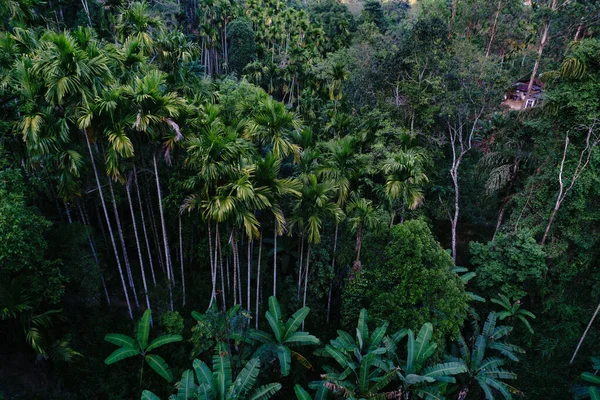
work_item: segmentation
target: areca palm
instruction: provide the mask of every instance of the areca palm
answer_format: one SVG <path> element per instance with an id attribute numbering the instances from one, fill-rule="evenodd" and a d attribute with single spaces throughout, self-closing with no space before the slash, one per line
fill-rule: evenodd
<path id="1" fill-rule="evenodd" d="M 286 157 L 291 154 L 296 161 L 300 154 L 300 148 L 292 141 L 292 132 L 300 128 L 300 121 L 296 115 L 292 112 L 287 110 L 284 104 L 269 97 L 262 100 L 257 111 L 251 117 L 249 134 L 264 148 L 269 147 L 274 155 L 279 158 Z"/>
<path id="2" fill-rule="evenodd" d="M 347 208 L 351 230 L 357 234 L 356 241 L 356 258 L 355 262 L 357 267 L 360 266 L 360 256 L 362 241 L 363 229 L 367 229 L 371 230 L 377 228 L 380 222 L 376 210 L 374 209 L 371 201 L 356 195 L 349 201 Z"/>
<path id="3" fill-rule="evenodd" d="M 162 20 L 151 15 L 149 5 L 144 1 L 139 2 L 131 2 L 126 8 L 122 9 L 117 22 L 117 30 L 123 42 L 127 36 L 133 37 L 141 43 L 146 51 L 150 52 L 154 40 L 152 36 L 153 31 L 159 31 L 163 26 Z"/>
<path id="4" fill-rule="evenodd" d="M 400 199 L 403 207 L 405 206 L 412 210 L 416 209 L 422 204 L 424 197 L 422 186 L 428 182 L 428 178 L 424 172 L 424 166 L 426 162 L 425 154 L 422 150 L 415 148 L 403 150 L 388 155 L 387 159 L 382 163 L 382 169 L 386 176 L 385 192 L 391 200 Z M 395 210 L 392 211 L 392 225 L 394 220 Z"/>
<path id="5" fill-rule="evenodd" d="M 193 370 L 184 371 L 178 386 L 178 393 L 171 397 L 178 400 L 198 399 L 207 400 L 267 400 L 282 388 L 280 383 L 271 383 L 255 388 L 260 368 L 260 361 L 257 357 L 250 359 L 234 380 L 228 347 L 221 343 L 215 349 L 215 354 L 212 361 L 213 365 L 212 369 L 202 361 L 196 359 L 193 363 Z M 150 391 L 143 391 L 141 400 L 158 400 L 159 398 Z"/>
<path id="6" fill-rule="evenodd" d="M 269 309 L 265 315 L 273 334 L 256 329 L 250 331 L 250 338 L 251 338 L 263 344 L 255 351 L 254 356 L 263 359 L 270 359 L 277 358 L 279 361 L 279 368 L 283 376 L 288 376 L 290 372 L 291 357 L 297 358 L 305 365 L 309 364 L 304 357 L 290 348 L 305 345 L 315 345 L 319 344 L 319 339 L 305 332 L 298 332 L 298 330 L 310 311 L 309 307 L 304 307 L 295 312 L 284 324 L 279 303 L 275 297 L 271 296 L 269 299 Z"/>
<path id="7" fill-rule="evenodd" d="M 343 211 L 331 200 L 335 190 L 335 185 L 330 181 L 319 182 L 316 175 L 310 174 L 302 178 L 302 184 L 301 197 L 295 200 L 293 210 L 292 227 L 297 225 L 302 235 L 306 237 L 308 242 L 304 282 L 304 287 L 303 306 L 306 306 L 306 302 L 311 244 L 320 242 L 323 220 L 327 218 L 333 218 L 335 222 L 339 222 L 343 216 Z"/>

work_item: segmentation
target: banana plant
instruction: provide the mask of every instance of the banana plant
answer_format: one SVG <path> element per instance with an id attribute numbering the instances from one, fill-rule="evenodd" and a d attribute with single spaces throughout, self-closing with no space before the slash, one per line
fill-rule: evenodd
<path id="1" fill-rule="evenodd" d="M 456 273 L 459 277 L 465 286 L 477 275 L 474 271 L 469 272 L 468 268 L 457 266 L 452 268 L 452 272 Z M 482 297 L 470 291 L 466 291 L 465 293 L 471 301 L 486 302 L 485 298 Z"/>
<path id="2" fill-rule="evenodd" d="M 151 310 L 146 310 L 143 315 L 138 324 L 137 334 L 135 338 L 123 334 L 113 333 L 107 334 L 104 339 L 108 342 L 120 346 L 104 360 L 105 364 L 110 365 L 114 363 L 130 357 L 141 356 L 153 370 L 170 383 L 173 379 L 172 372 L 163 358 L 150 352 L 164 345 L 182 340 L 182 335 L 163 335 L 156 338 L 149 344 L 149 339 Z M 140 378 L 140 382 L 143 375 L 143 363 Z"/>
<path id="3" fill-rule="evenodd" d="M 367 311 L 362 309 L 359 316 L 355 339 L 346 331 L 338 330 L 338 337 L 330 342 L 324 349 L 317 352 L 317 354 L 331 358 L 337 363 L 337 367 L 325 366 L 326 374 L 322 375 L 324 381 L 320 384 L 343 398 L 358 399 L 380 396 L 393 396 L 394 392 L 383 391 L 396 377 L 396 371 L 385 358 L 387 350 L 382 344 L 389 324 L 385 322 L 370 333 L 367 323 Z"/>
<path id="4" fill-rule="evenodd" d="M 497 313 L 498 319 L 503 320 L 509 318 L 514 319 L 514 318 L 518 319 L 523 323 L 530 333 L 535 333 L 529 322 L 527 318 L 535 319 L 537 317 L 532 313 L 524 309 L 521 309 L 521 300 L 519 299 L 512 303 L 511 303 L 509 298 L 503 294 L 499 294 L 497 298 L 492 298 L 491 302 L 499 305 L 504 309 Z"/>
<path id="5" fill-rule="evenodd" d="M 391 366 L 396 372 L 401 384 L 397 391 L 398 396 L 405 399 L 414 398 L 410 395 L 429 400 L 444 399 L 447 384 L 456 382 L 455 375 L 467 372 L 466 366 L 461 362 L 452 360 L 444 363 L 429 365 L 426 364 L 437 348 L 437 344 L 431 341 L 434 326 L 430 323 L 425 323 L 421 328 L 416 337 L 412 330 L 402 330 L 390 337 L 386 337 L 384 341 L 388 356 L 392 362 Z M 398 345 L 406 336 L 407 340 L 405 351 L 406 359 L 400 359 L 398 352 Z"/>
<path id="6" fill-rule="evenodd" d="M 268 400 L 281 389 L 281 383 L 272 383 L 264 385 L 252 390 L 256 384 L 260 368 L 260 360 L 256 357 L 247 362 L 234 381 L 230 360 L 229 349 L 225 344 L 221 343 L 216 346 L 213 358 L 213 366 L 212 370 L 203 362 L 197 359 L 193 361 L 193 370 L 187 370 L 183 372 L 181 379 L 177 386 L 177 394 L 170 396 L 168 400 L 187 400 L 191 399 L 204 400 Z M 153 393 L 147 390 L 142 393 L 141 400 L 161 400 Z"/>
<path id="7" fill-rule="evenodd" d="M 299 332 L 298 330 L 309 313 L 311 308 L 304 307 L 295 312 L 287 321 L 284 325 L 279 303 L 275 297 L 271 296 L 268 301 L 269 305 L 269 309 L 265 314 L 267 320 L 272 330 L 272 334 L 261 330 L 254 329 L 250 331 L 249 336 L 252 339 L 262 343 L 254 353 L 254 357 L 258 357 L 262 360 L 274 359 L 278 359 L 281 373 L 284 377 L 290 374 L 291 358 L 294 357 L 303 365 L 310 368 L 310 363 L 299 353 L 291 349 L 293 347 L 307 345 L 318 345 L 320 342 L 318 338 L 306 332 Z"/>
<path id="8" fill-rule="evenodd" d="M 329 394 L 329 390 L 320 382 L 318 382 L 309 384 L 309 387 L 316 389 L 316 393 L 315 393 L 314 397 L 309 394 L 309 392 L 304 389 L 301 385 L 297 384 L 294 387 L 294 391 L 298 400 L 326 400 Z"/>
<path id="9" fill-rule="evenodd" d="M 589 384 L 585 386 L 578 386 L 574 391 L 575 399 L 585 399 L 589 398 L 593 400 L 600 400 L 600 376 L 597 375 L 600 370 L 600 358 L 592 357 L 593 367 L 594 372 L 583 372 L 581 375 L 581 379 L 585 382 Z"/>
<path id="10" fill-rule="evenodd" d="M 487 400 L 496 400 L 495 393 L 499 393 L 505 400 L 510 400 L 519 391 L 504 381 L 517 379 L 516 374 L 502 368 L 507 364 L 508 360 L 518 361 L 517 353 L 524 353 L 520 347 L 507 343 L 506 338 L 514 328 L 507 326 L 497 326 L 497 315 L 493 312 L 488 315 L 482 329 L 476 320 L 472 323 L 474 332 L 472 343 L 474 343 L 472 349 L 462 336 L 458 338 L 458 347 L 460 354 L 460 358 L 452 358 L 448 361 L 461 363 L 466 370 L 466 374 L 460 385 L 459 400 L 464 400 L 471 389 L 472 384 L 477 385 Z M 491 349 L 500 354 L 492 355 L 485 354 Z"/>

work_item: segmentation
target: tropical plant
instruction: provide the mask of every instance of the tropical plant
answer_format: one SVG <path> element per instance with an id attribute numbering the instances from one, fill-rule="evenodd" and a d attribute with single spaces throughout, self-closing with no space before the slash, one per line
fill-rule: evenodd
<path id="1" fill-rule="evenodd" d="M 307 345 L 318 345 L 320 342 L 318 338 L 306 332 L 299 332 L 298 330 L 311 310 L 307 307 L 304 307 L 295 312 L 284 324 L 279 303 L 275 297 L 271 296 L 269 299 L 269 310 L 264 314 L 272 330 L 272 334 L 256 329 L 251 330 L 249 336 L 250 338 L 262 343 L 253 356 L 263 360 L 277 359 L 279 362 L 279 368 L 283 376 L 288 376 L 290 372 L 291 358 L 294 357 L 304 366 L 310 367 L 310 363 L 299 353 L 290 348 L 293 347 Z"/>
<path id="2" fill-rule="evenodd" d="M 408 399 L 415 396 L 419 398 L 430 399 L 439 399 L 443 397 L 447 384 L 456 382 L 454 376 L 466 372 L 466 367 L 460 362 L 452 361 L 426 366 L 427 362 L 437 349 L 437 344 L 431 341 L 434 326 L 430 323 L 425 323 L 421 328 L 416 337 L 411 330 L 402 330 L 390 337 L 385 337 L 384 342 L 388 356 L 392 362 L 390 369 L 395 370 L 402 386 L 395 391 L 400 398 Z M 401 359 L 398 353 L 398 344 L 405 336 L 407 340 L 405 354 L 407 359 Z"/>
<path id="3" fill-rule="evenodd" d="M 587 384 L 585 385 L 578 385 L 574 390 L 574 394 L 576 399 L 584 399 L 589 398 L 593 400 L 597 400 L 600 399 L 600 377 L 597 375 L 600 370 L 600 359 L 596 357 L 591 357 L 594 372 L 583 372 L 580 376 L 582 380 Z"/>
<path id="4" fill-rule="evenodd" d="M 123 334 L 113 333 L 107 334 L 104 339 L 108 342 L 120 346 L 104 360 L 105 364 L 109 365 L 127 358 L 137 356 L 141 356 L 155 372 L 169 382 L 173 381 L 173 375 L 169 367 L 163 358 L 150 352 L 166 344 L 182 341 L 182 335 L 163 335 L 156 338 L 149 343 L 149 336 L 151 320 L 151 310 L 146 310 L 143 315 L 138 324 L 136 338 L 131 337 Z M 140 373 L 140 383 L 143 377 L 143 363 Z"/>
<path id="5" fill-rule="evenodd" d="M 513 329 L 509 326 L 496 326 L 497 316 L 493 311 L 488 316 L 482 328 L 476 319 L 472 320 L 473 338 L 467 342 L 461 335 L 458 340 L 458 350 L 461 358 L 451 358 L 448 362 L 461 363 L 466 373 L 464 379 L 459 380 L 460 393 L 459 399 L 464 400 L 474 384 L 480 390 L 487 400 L 495 400 L 496 393 L 500 393 L 505 400 L 511 400 L 518 390 L 506 383 L 505 380 L 513 380 L 517 378 L 516 374 L 502 368 L 507 364 L 508 360 L 518 361 L 517 353 L 525 353 L 518 346 L 507 343 L 506 339 Z M 485 354 L 491 350 L 495 351 L 497 355 Z"/>
<path id="6" fill-rule="evenodd" d="M 536 319 L 535 315 L 529 311 L 521 308 L 521 299 L 518 299 L 512 303 L 510 301 L 508 297 L 502 294 L 498 294 L 498 298 L 492 298 L 491 302 L 499 305 L 504 309 L 496 314 L 499 320 L 512 319 L 519 319 L 525 326 L 529 332 L 533 334 L 534 331 L 529 322 L 527 318 Z"/>
<path id="7" fill-rule="evenodd" d="M 357 195 L 354 195 L 348 204 L 347 208 L 348 222 L 349 220 L 351 230 L 356 233 L 356 259 L 355 263 L 359 264 L 362 244 L 363 230 L 372 230 L 378 227 L 381 220 L 373 206 L 372 201 L 368 200 Z"/>
<path id="8" fill-rule="evenodd" d="M 387 350 L 384 344 L 384 339 L 388 325 L 387 321 L 375 329 L 370 335 L 367 323 L 367 311 L 363 308 L 360 313 L 356 330 L 356 339 L 348 333 L 339 329 L 337 338 L 332 340 L 318 354 L 332 359 L 337 363 L 336 367 L 326 366 L 322 384 L 334 393 L 344 397 L 355 399 L 390 396 L 394 395 L 395 391 L 389 389 L 389 384 L 396 378 L 397 370 L 385 359 Z M 403 335 L 402 331 L 396 335 Z"/>
<path id="9" fill-rule="evenodd" d="M 246 363 L 244 367 L 234 379 L 230 358 L 229 349 L 225 344 L 221 343 L 216 346 L 213 358 L 213 369 L 211 370 L 204 362 L 197 359 L 193 361 L 193 370 L 187 370 L 183 372 L 182 377 L 178 385 L 178 390 L 176 395 L 169 397 L 178 400 L 186 400 L 190 399 L 209 400 L 267 400 L 282 388 L 280 383 L 269 383 L 254 389 L 260 370 L 260 362 L 259 358 L 253 358 Z M 151 392 L 145 390 L 142 394 L 142 400 L 155 400 L 160 399 Z"/>
<path id="10" fill-rule="evenodd" d="M 324 385 L 318 383 L 310 384 L 309 387 L 313 388 L 313 387 L 317 390 L 313 398 L 301 385 L 297 384 L 294 387 L 294 391 L 298 400 L 327 400 L 329 393 L 329 391 Z"/>

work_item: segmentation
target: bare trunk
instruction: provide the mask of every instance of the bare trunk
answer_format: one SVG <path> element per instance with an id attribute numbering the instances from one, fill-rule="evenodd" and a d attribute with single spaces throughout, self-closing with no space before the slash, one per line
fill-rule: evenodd
<path id="1" fill-rule="evenodd" d="M 357 253 L 356 257 L 356 261 L 360 261 L 360 256 L 362 241 L 362 225 L 359 225 L 358 229 L 357 230 L 356 249 Z"/>
<path id="2" fill-rule="evenodd" d="M 259 321 L 259 302 L 260 286 L 261 268 L 262 246 L 262 229 L 259 238 L 259 248 L 258 257 L 257 274 L 256 293 L 255 316 L 255 328 L 258 329 Z"/>
<path id="3" fill-rule="evenodd" d="M 122 269 L 115 240 L 114 237 L 111 224 L 106 205 L 103 194 L 97 169 L 95 163 L 89 137 L 85 128 L 84 133 L 92 164 L 96 182 L 101 201 L 102 206 L 110 237 L 117 264 L 118 269 L 120 276 L 123 290 L 128 309 L 130 319 L 133 320 L 132 310 Z"/>
<path id="4" fill-rule="evenodd" d="M 492 238 L 492 242 L 494 241 L 497 234 L 499 230 L 502 223 L 506 205 L 506 203 L 505 201 L 502 205 L 498 216 L 496 225 L 494 233 Z"/>
<path id="5" fill-rule="evenodd" d="M 209 252 L 210 273 L 211 275 L 211 294 L 209 303 L 208 308 L 210 309 L 212 305 L 213 301 L 215 301 L 216 295 L 215 272 L 215 264 L 216 260 L 214 259 L 214 255 L 212 241 L 212 235 L 210 219 L 207 223 L 208 230 Z M 215 245 L 216 247 L 216 242 Z"/>
<path id="6" fill-rule="evenodd" d="M 133 180 L 136 188 L 136 192 L 138 201 L 138 205 L 140 212 L 141 218 L 144 237 L 147 250 L 151 273 L 154 286 L 156 287 L 156 280 L 153 262 L 152 257 L 151 250 L 149 242 L 147 229 L 142 204 L 140 192 L 137 180 L 137 175 L 136 168 L 134 165 L 134 178 Z"/>
<path id="7" fill-rule="evenodd" d="M 182 230 L 181 215 L 179 215 L 179 242 L 180 264 L 181 269 L 182 289 L 182 304 L 184 307 L 186 303 L 185 280 L 184 268 L 183 251 Z"/>
<path id="8" fill-rule="evenodd" d="M 530 98 L 532 89 L 539 67 L 540 62 L 542 58 L 544 50 L 549 40 L 549 30 L 551 23 L 551 17 L 548 17 L 543 29 L 542 37 L 538 49 L 538 53 L 531 76 L 529 81 L 527 93 L 523 102 L 521 106 L 521 111 L 527 106 L 527 102 Z M 557 7 L 557 0 L 552 0 L 552 5 L 551 7 L 552 11 L 556 11 Z"/>
<path id="9" fill-rule="evenodd" d="M 599 304 L 596 309 L 585 330 L 583 334 L 578 343 L 578 344 L 570 361 L 570 364 L 573 364 L 573 362 L 585 338 L 591 326 L 600 310 L 600 304 Z"/>
<path id="10" fill-rule="evenodd" d="M 459 204 L 459 200 L 460 192 L 459 194 L 458 175 L 458 168 L 452 177 L 455 194 L 454 203 L 454 215 L 451 219 L 451 225 L 452 257 L 455 264 L 456 262 L 457 254 L 456 250 L 457 244 L 457 223 L 459 215 L 460 209 Z"/>
<path id="11" fill-rule="evenodd" d="M 129 286 L 133 294 L 135 303 L 137 308 L 139 309 L 139 302 L 134 283 L 132 275 L 130 263 L 128 257 L 126 246 L 123 233 L 115 197 L 112 183 L 110 177 L 108 180 L 109 184 L 109 188 L 111 193 L 113 208 L 119 236 L 124 258 L 126 270 L 128 278 Z"/>
<path id="12" fill-rule="evenodd" d="M 274 227 L 274 253 L 273 274 L 273 296 L 276 297 L 277 281 L 277 237 L 278 235 L 276 225 Z"/>
<path id="13" fill-rule="evenodd" d="M 215 264 L 217 261 L 217 249 L 219 256 L 219 266 L 221 283 L 222 299 L 222 304 L 223 310 L 226 310 L 226 299 L 225 290 L 224 275 L 222 257 L 222 253 L 220 241 L 219 229 L 219 225 L 220 224 L 216 223 L 215 238 Z"/>
<path id="14" fill-rule="evenodd" d="M 140 244 L 135 215 L 129 186 L 130 182 L 127 182 L 125 186 L 126 190 L 127 197 L 132 220 L 132 224 L 133 226 L 140 266 L 141 273 L 145 296 L 147 309 L 149 310 L 151 309 L 148 292 L 143 260 L 142 252 Z"/>
<path id="15" fill-rule="evenodd" d="M 235 229 L 232 233 L 232 245 L 233 255 L 232 253 L 233 259 L 233 289 L 234 305 L 238 304 L 237 290 L 238 292 L 237 279 L 237 263 L 236 250 L 235 233 Z"/>
<path id="16" fill-rule="evenodd" d="M 299 263 L 298 280 L 297 297 L 298 301 L 300 298 L 301 290 L 302 284 L 301 286 L 302 280 L 303 265 L 304 243 L 304 239 L 303 235 L 300 235 L 301 242 L 300 251 Z"/>
<path id="17" fill-rule="evenodd" d="M 311 243 L 312 242 L 308 241 L 308 246 L 306 258 L 305 277 L 304 287 L 303 306 L 304 307 L 306 306 L 307 292 L 307 288 L 309 272 L 309 264 L 311 248 Z M 302 326 L 302 330 L 304 330 L 304 322 L 303 320 Z"/>
<path id="18" fill-rule="evenodd" d="M 502 0 L 499 0 L 497 10 L 491 30 L 490 39 L 486 52 L 486 57 L 488 57 L 491 51 L 491 49 L 493 42 L 495 38 L 497 26 L 498 19 L 502 9 Z"/>
<path id="19" fill-rule="evenodd" d="M 159 254 L 158 261 L 159 261 L 159 265 L 164 275 L 166 275 L 166 269 L 164 264 L 164 260 L 162 250 L 162 246 L 160 245 L 160 241 L 158 233 L 157 225 L 155 221 L 155 214 L 154 209 L 152 204 L 152 200 L 148 190 L 146 189 L 145 191 L 150 219 L 150 223 L 153 235 L 155 248 L 158 250 Z"/>
<path id="20" fill-rule="evenodd" d="M 337 248 L 338 234 L 339 224 L 336 222 L 335 228 L 334 239 L 333 255 L 332 260 L 332 271 L 334 275 L 334 280 L 335 278 L 335 272 L 336 252 Z M 330 319 L 331 299 L 332 293 L 333 279 L 329 286 L 328 296 L 327 313 L 326 317 L 326 321 L 328 324 Z"/>
<path id="21" fill-rule="evenodd" d="M 252 259 L 251 254 L 251 246 L 252 242 L 248 239 L 247 248 L 247 308 L 249 312 L 251 309 L 251 263 Z"/>
<path id="22" fill-rule="evenodd" d="M 174 311 L 172 295 L 172 286 L 173 278 L 171 275 L 171 270 L 170 254 L 167 237 L 165 220 L 163 211 L 162 198 L 161 190 L 157 164 L 157 158 L 155 153 L 153 159 L 154 168 L 158 199 L 159 208 L 164 246 L 165 254 L 165 265 L 167 272 L 167 277 L 169 281 L 170 309 Z"/>

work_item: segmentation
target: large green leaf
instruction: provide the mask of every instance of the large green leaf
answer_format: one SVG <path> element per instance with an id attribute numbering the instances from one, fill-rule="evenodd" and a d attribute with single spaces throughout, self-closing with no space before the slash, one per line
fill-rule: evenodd
<path id="1" fill-rule="evenodd" d="M 153 354 L 145 355 L 145 358 L 151 368 L 162 377 L 169 382 L 172 382 L 173 378 L 172 373 L 167 364 L 163 358 L 157 355 Z"/>
<path id="2" fill-rule="evenodd" d="M 302 345 L 318 345 L 320 342 L 318 338 L 312 335 L 307 332 L 296 332 L 289 337 L 283 342 L 286 343 Z"/>
<path id="3" fill-rule="evenodd" d="M 138 329 L 137 333 L 138 341 L 140 345 L 142 350 L 145 350 L 148 344 L 148 340 L 149 336 L 150 326 L 151 310 L 146 310 L 143 315 L 138 324 Z"/>
<path id="4" fill-rule="evenodd" d="M 183 372 L 181 379 L 179 383 L 178 391 L 176 399 L 179 400 L 187 400 L 193 398 L 196 390 L 196 386 L 194 380 L 194 376 L 192 370 L 187 370 Z"/>
<path id="5" fill-rule="evenodd" d="M 286 346 L 280 345 L 277 349 L 277 356 L 279 360 L 282 376 L 288 376 L 290 371 L 291 359 L 291 354 L 290 349 Z"/>
<path id="6" fill-rule="evenodd" d="M 358 333 L 359 332 L 361 337 L 363 341 L 364 342 L 368 341 L 369 335 L 367 323 L 367 318 L 368 318 L 366 309 L 361 309 L 359 316 L 357 328 Z"/>
<path id="7" fill-rule="evenodd" d="M 180 335 L 163 335 L 153 340 L 146 349 L 146 352 L 148 352 L 169 343 L 178 342 L 182 340 L 182 336 Z"/>
<path id="8" fill-rule="evenodd" d="M 434 343 L 430 343 L 431 338 L 433 333 L 433 325 L 430 323 L 424 323 L 417 336 L 416 341 L 416 348 L 415 361 L 422 365 L 426 359 L 430 357 L 438 346 Z"/>
<path id="9" fill-rule="evenodd" d="M 332 345 L 326 345 L 325 349 L 329 355 L 335 359 L 342 368 L 346 368 L 348 366 L 349 362 L 349 361 L 345 355 L 331 346 Z"/>
<path id="10" fill-rule="evenodd" d="M 369 383 L 370 368 L 373 361 L 376 355 L 371 352 L 363 357 L 360 364 L 359 375 L 359 379 L 358 386 L 361 393 L 365 393 L 368 391 Z"/>
<path id="11" fill-rule="evenodd" d="M 369 350 L 372 350 L 376 348 L 380 345 L 385 335 L 389 324 L 386 320 L 382 325 L 376 328 L 371 337 L 369 348 Z"/>
<path id="12" fill-rule="evenodd" d="M 232 400 L 241 399 L 245 394 L 249 392 L 254 385 L 260 369 L 260 360 L 257 358 L 253 358 L 247 363 L 243 369 L 239 374 L 232 386 L 232 391 L 231 396 L 227 396 Z"/>
<path id="13" fill-rule="evenodd" d="M 458 374 L 467 372 L 468 370 L 467 366 L 461 362 L 446 362 L 448 363 L 443 363 L 432 366 L 426 368 L 422 371 L 421 375 L 427 377 L 432 377 L 437 379 Z"/>
<path id="14" fill-rule="evenodd" d="M 585 372 L 581 374 L 581 377 L 584 381 L 592 383 L 598 385 L 600 385 L 600 376 L 594 374 L 589 372 Z"/>
<path id="15" fill-rule="evenodd" d="M 193 362 L 193 367 L 199 384 L 205 383 L 210 391 L 214 394 L 216 389 L 215 386 L 213 374 L 209 367 L 202 361 L 195 359 Z"/>
<path id="16" fill-rule="evenodd" d="M 249 337 L 253 340 L 260 341 L 258 342 L 264 343 L 268 343 L 273 342 L 273 337 L 269 334 L 268 333 L 261 330 L 255 329 L 250 329 L 249 332 Z"/>
<path id="17" fill-rule="evenodd" d="M 273 317 L 278 321 L 282 320 L 282 318 L 280 306 L 278 301 L 275 296 L 270 296 L 268 300 L 268 302 L 269 310 Z"/>
<path id="18" fill-rule="evenodd" d="M 142 391 L 141 400 L 160 400 L 160 398 L 158 396 L 151 392 L 147 390 Z"/>
<path id="19" fill-rule="evenodd" d="M 283 324 L 277 319 L 272 315 L 270 311 L 267 311 L 265 314 L 267 320 L 272 329 L 274 334 L 277 341 L 277 342 L 281 343 L 282 342 L 283 330 Z"/>
<path id="20" fill-rule="evenodd" d="M 415 374 L 408 374 L 405 378 L 405 383 L 408 385 L 413 385 L 421 383 L 431 383 L 435 381 L 435 379 L 431 377 L 424 376 Z"/>
<path id="21" fill-rule="evenodd" d="M 284 332 L 282 338 L 283 341 L 286 341 L 287 338 L 293 335 L 300 326 L 310 312 L 310 307 L 303 307 L 294 313 L 290 319 L 286 322 Z"/>
<path id="22" fill-rule="evenodd" d="M 298 400 L 313 400 L 309 393 L 298 384 L 297 383 L 294 387 L 294 389 L 296 396 Z"/>
<path id="23" fill-rule="evenodd" d="M 232 374 L 231 365 L 229 357 L 229 349 L 223 344 L 219 344 L 216 349 L 216 353 L 213 357 L 213 368 L 217 386 L 217 390 L 220 400 L 224 400 L 232 381 Z"/>
<path id="24" fill-rule="evenodd" d="M 136 343 L 134 339 L 126 335 L 115 333 L 111 333 L 104 336 L 106 337 L 103 339 L 108 342 L 116 345 L 122 347 L 132 348 L 137 348 Z"/>
<path id="25" fill-rule="evenodd" d="M 279 391 L 282 387 L 280 383 L 272 383 L 270 384 L 264 385 L 260 387 L 253 391 L 252 395 L 250 396 L 250 400 L 267 400 L 271 398 L 275 393 Z"/>
<path id="26" fill-rule="evenodd" d="M 127 358 L 135 356 L 140 354 L 139 350 L 137 349 L 125 348 L 119 348 L 112 353 L 104 360 L 105 364 L 109 365 L 124 359 Z"/>
<path id="27" fill-rule="evenodd" d="M 600 391 L 595 387 L 589 387 L 588 390 L 591 400 L 600 400 Z"/>
<path id="28" fill-rule="evenodd" d="M 212 400 L 214 399 L 213 394 L 215 392 L 211 391 L 211 390 L 210 386 L 206 383 L 201 383 L 197 388 L 196 395 L 197 393 L 198 400 Z"/>

